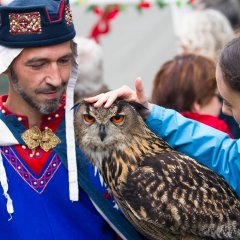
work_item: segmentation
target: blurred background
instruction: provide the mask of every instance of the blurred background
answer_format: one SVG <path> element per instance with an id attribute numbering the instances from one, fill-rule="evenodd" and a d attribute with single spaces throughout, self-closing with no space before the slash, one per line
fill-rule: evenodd
<path id="1" fill-rule="evenodd" d="M 148 8 L 137 9 L 139 1 L 130 1 L 121 2 L 121 9 L 116 17 L 109 22 L 110 28 L 109 32 L 100 36 L 99 42 L 103 49 L 103 72 L 104 80 L 110 89 L 114 89 L 125 84 L 134 87 L 135 78 L 140 76 L 143 80 L 147 95 L 150 96 L 152 88 L 152 83 L 154 76 L 162 63 L 171 58 L 176 54 L 177 50 L 176 38 L 177 24 L 183 14 L 187 11 L 191 11 L 191 7 L 187 4 L 183 3 L 179 7 L 175 1 L 161 8 L 153 1 Z M 76 30 L 78 35 L 88 37 L 94 25 L 98 20 L 99 16 L 92 11 L 87 11 L 87 6 L 82 4 L 72 7 Z M 104 9 L 104 5 L 100 5 L 100 8 Z"/>
<path id="2" fill-rule="evenodd" d="M 103 50 L 103 76 L 104 82 L 108 85 L 109 89 L 113 89 L 119 87 L 124 84 L 134 87 L 135 78 L 139 76 L 142 77 L 147 94 L 150 96 L 152 88 L 152 82 L 155 74 L 163 62 L 173 57 L 176 53 L 177 49 L 176 38 L 177 25 L 185 11 L 191 11 L 192 8 L 187 1 L 157 1 L 121 0 L 114 1 L 108 0 L 101 0 L 87 1 L 83 0 L 77 1 L 70 1 L 77 35 L 83 37 L 88 37 L 99 19 L 101 14 L 109 7 L 118 5 L 118 12 L 113 18 L 109 20 L 109 32 L 99 36 L 99 43 Z M 0 94 L 7 92 L 8 83 L 5 77 L 1 77 L 0 86 Z M 0 1 L 4 4 L 11 1 Z"/>

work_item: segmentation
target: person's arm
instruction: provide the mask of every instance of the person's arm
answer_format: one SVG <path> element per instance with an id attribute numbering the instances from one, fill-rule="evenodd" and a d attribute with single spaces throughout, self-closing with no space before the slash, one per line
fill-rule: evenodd
<path id="1" fill-rule="evenodd" d="M 240 140 L 232 140 L 227 134 L 217 130 L 199 122 L 183 117 L 182 115 L 173 110 L 163 108 L 149 103 L 145 97 L 143 85 L 140 79 L 136 79 L 136 92 L 126 86 L 120 88 L 107 93 L 98 95 L 94 97 L 86 99 L 88 101 L 94 104 L 95 107 L 99 107 L 103 105 L 107 108 L 111 106 L 114 101 L 119 98 L 129 101 L 135 101 L 145 106 L 149 110 L 145 113 L 144 117 L 149 128 L 154 132 L 161 137 L 177 150 L 195 159 L 213 170 L 218 174 L 224 177 L 226 181 L 230 184 L 240 198 Z"/>
<path id="2" fill-rule="evenodd" d="M 176 111 L 158 106 L 152 104 L 152 110 L 146 121 L 146 123 L 150 129 L 166 141 L 174 148 L 178 151 L 183 153 L 195 159 L 213 170 L 217 173 L 225 178 L 225 179 L 237 193 L 240 197 L 240 140 L 232 140 L 227 134 L 223 132 L 201 123 L 184 117 Z"/>

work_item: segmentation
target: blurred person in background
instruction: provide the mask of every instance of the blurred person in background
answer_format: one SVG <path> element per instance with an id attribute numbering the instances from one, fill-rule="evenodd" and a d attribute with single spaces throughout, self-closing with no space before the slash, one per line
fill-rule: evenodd
<path id="1" fill-rule="evenodd" d="M 240 22 L 240 1 L 238 0 L 196 0 L 194 4 L 197 9 L 214 9 L 220 11 L 229 21 L 232 27 L 237 35 L 239 34 Z"/>
<path id="2" fill-rule="evenodd" d="M 192 53 L 204 56 L 212 59 L 216 61 L 220 50 L 223 48 L 226 43 L 230 41 L 235 37 L 233 29 L 229 21 L 223 14 L 216 10 L 210 9 L 204 10 L 191 12 L 184 17 L 180 25 L 178 42 L 180 49 L 181 53 Z"/>
<path id="3" fill-rule="evenodd" d="M 83 98 L 93 96 L 105 92 L 109 90 L 103 79 L 103 51 L 100 45 L 93 40 L 88 38 L 80 37 L 76 37 L 75 39 L 78 44 L 78 60 L 79 70 L 77 80 L 74 91 L 75 102 Z"/>
<path id="4" fill-rule="evenodd" d="M 224 121 L 218 118 L 222 106 L 217 89 L 217 85 L 215 77 L 215 63 L 211 60 L 202 56 L 191 54 L 185 54 L 181 55 L 178 55 L 171 60 L 164 63 L 157 73 L 153 82 L 152 99 L 152 103 L 176 110 L 186 117 L 199 121 L 227 133 L 232 137 L 229 127 Z"/>
<path id="5" fill-rule="evenodd" d="M 217 10 L 211 9 L 204 9 L 202 10 L 194 11 L 186 15 L 183 19 L 179 29 L 179 37 L 178 42 L 180 49 L 180 53 L 191 53 L 207 57 L 211 59 L 216 62 L 219 54 L 225 45 L 235 37 L 234 31 L 229 21 L 224 14 Z M 240 136 L 239 127 L 236 123 L 232 116 L 227 116 L 220 112 L 219 117 L 227 123 L 234 138 L 239 138 Z"/>

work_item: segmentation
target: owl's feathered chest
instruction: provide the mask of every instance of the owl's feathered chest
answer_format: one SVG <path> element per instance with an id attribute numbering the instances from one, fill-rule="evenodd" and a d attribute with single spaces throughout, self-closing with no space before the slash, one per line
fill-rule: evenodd
<path id="1" fill-rule="evenodd" d="M 224 180 L 212 171 L 188 157 L 174 150 L 161 140 L 153 138 L 150 143 L 145 139 L 140 139 L 130 146 L 112 152 L 109 158 L 103 159 L 101 172 L 102 176 L 115 200 L 123 211 L 137 226 L 141 226 L 141 231 L 145 228 L 149 227 L 147 223 L 149 218 L 158 225 L 158 234 L 156 239 L 159 239 L 162 229 L 173 232 L 177 231 L 181 236 L 187 233 L 190 225 L 197 228 L 195 235 L 199 231 L 204 233 L 209 236 L 226 236 L 230 231 L 237 240 L 236 236 L 240 236 L 240 209 L 240 203 L 233 192 Z M 221 226 L 225 226 L 225 231 L 221 230 Z M 174 239 L 171 233 L 169 239 Z"/>
<path id="2" fill-rule="evenodd" d="M 144 136 L 133 136 L 132 141 L 125 144 L 121 144 L 110 151 L 95 151 L 94 156 L 91 154 L 92 163 L 97 166 L 106 184 L 109 186 L 110 190 L 115 190 L 113 191 L 118 192 L 117 187 L 121 192 L 122 185 L 126 184 L 129 175 L 133 174 L 144 162 L 146 158 L 150 159 L 154 157 L 159 154 L 167 153 L 173 150 L 168 144 L 161 140 L 153 134 L 148 134 Z"/>

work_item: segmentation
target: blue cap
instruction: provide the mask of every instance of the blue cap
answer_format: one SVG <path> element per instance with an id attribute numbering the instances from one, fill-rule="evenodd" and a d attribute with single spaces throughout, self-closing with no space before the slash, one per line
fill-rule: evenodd
<path id="1" fill-rule="evenodd" d="M 15 0 L 9 4 L 4 6 L 0 6 L 0 45 L 12 48 L 18 48 L 37 47 L 53 45 L 65 42 L 74 38 L 76 34 L 72 20 L 72 13 L 70 7 L 69 0 Z"/>

